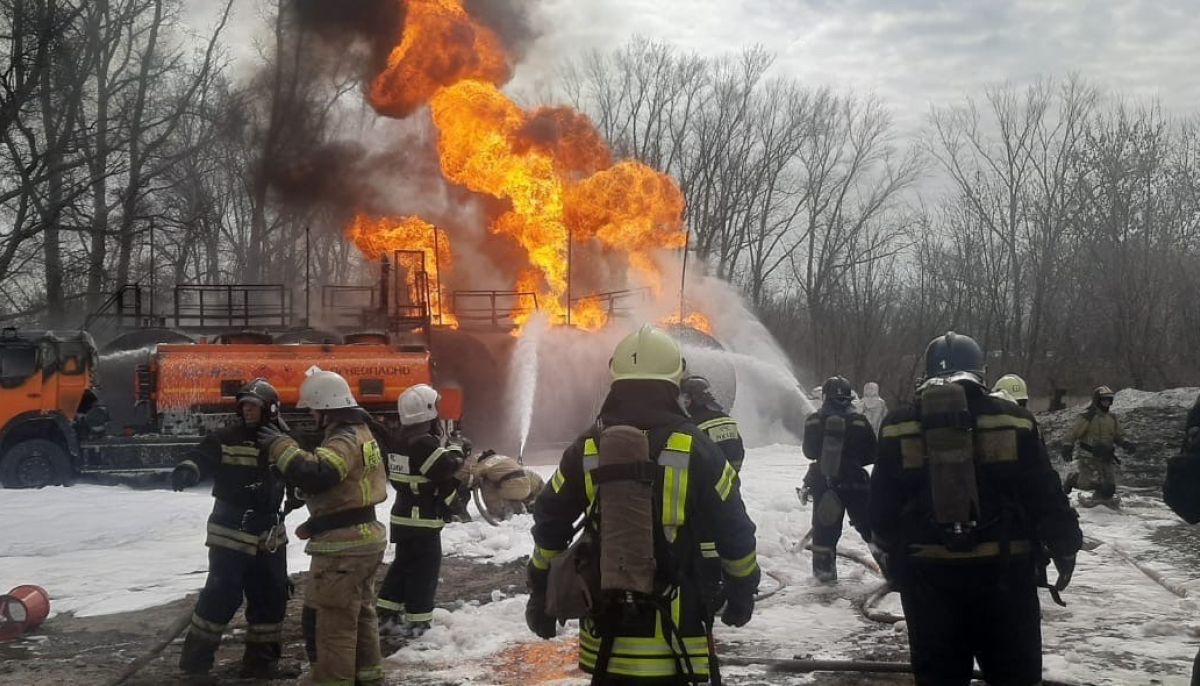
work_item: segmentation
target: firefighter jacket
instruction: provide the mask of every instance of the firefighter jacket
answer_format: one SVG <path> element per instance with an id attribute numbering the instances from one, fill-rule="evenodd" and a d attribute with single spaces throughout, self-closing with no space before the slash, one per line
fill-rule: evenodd
<path id="1" fill-rule="evenodd" d="M 708 405 L 690 408 L 689 413 L 695 425 L 711 439 L 718 446 L 728 462 L 732 465 L 735 471 L 740 471 L 744 460 L 745 450 L 742 438 L 739 431 L 737 422 L 725 413 Z"/>
<path id="2" fill-rule="evenodd" d="M 459 480 L 455 477 L 465 459 L 460 447 L 453 445 L 443 446 L 441 440 L 429 431 L 426 425 L 396 431 L 390 438 L 387 457 L 388 478 L 397 492 L 396 499 L 391 511 L 391 537 L 393 542 L 412 535 L 440 531 L 444 526 L 458 497 Z"/>
<path id="3" fill-rule="evenodd" d="M 580 630 L 580 668 L 589 673 L 595 670 L 604 633 L 614 637 L 607 674 L 642 680 L 669 678 L 676 673 L 677 657 L 663 627 L 676 627 L 695 675 L 706 679 L 710 669 L 706 626 L 716 609 L 707 593 L 709 581 L 722 585 L 728 598 L 739 592 L 752 595 L 761 576 L 756 556 L 755 528 L 742 501 L 737 473 L 705 433 L 699 430 L 678 406 L 671 385 L 658 381 L 616 381 L 603 407 L 596 426 L 578 438 L 564 453 L 558 468 L 534 504 L 534 551 L 530 560 L 531 574 L 547 572 L 551 560 L 565 552 L 574 534 L 573 523 L 592 506 L 597 494 L 592 472 L 600 466 L 596 439 L 604 426 L 631 425 L 646 432 L 652 457 L 658 464 L 654 511 L 661 519 L 655 533 L 656 567 L 655 588 L 676 589 L 657 610 L 643 607 L 640 612 L 627 615 L 609 629 L 601 629 L 594 616 L 583 619 Z"/>
<path id="4" fill-rule="evenodd" d="M 1078 417 L 1072 429 L 1068 439 L 1071 444 L 1078 442 L 1081 448 L 1094 456 L 1111 456 L 1115 445 L 1124 447 L 1128 445 L 1117 419 L 1111 412 L 1104 412 L 1094 407 L 1090 407 Z"/>
<path id="5" fill-rule="evenodd" d="M 852 411 L 838 412 L 824 405 L 819 411 L 812 413 L 806 418 L 802 446 L 804 455 L 815 463 L 804 479 L 811 489 L 815 484 L 811 481 L 821 478 L 821 470 L 817 468 L 823 454 L 826 423 L 830 416 L 837 415 L 844 419 L 845 425 L 838 476 L 830 480 L 830 486 L 865 484 L 868 476 L 863 468 L 873 463 L 876 450 L 876 435 L 868 420 L 861 414 Z"/>
<path id="6" fill-rule="evenodd" d="M 496 454 L 482 456 L 471 468 L 471 473 L 474 480 L 485 488 L 494 489 L 501 499 L 513 501 L 524 501 L 530 497 L 531 483 L 527 471 L 512 457 Z"/>
<path id="7" fill-rule="evenodd" d="M 1051 466 L 1034 417 L 1026 409 L 972 387 L 967 388 L 967 403 L 971 423 L 975 477 L 979 499 L 979 519 L 966 540 L 947 546 L 947 532 L 935 522 L 933 498 L 919 408 L 913 405 L 890 413 L 883 423 L 877 456 L 870 483 L 869 522 L 875 544 L 896 560 L 938 563 L 1003 563 L 1007 556 L 1039 555 L 1043 545 L 1053 558 L 1075 555 L 1083 539 L 1076 514 L 1069 504 L 1057 473 Z"/>
<path id="8" fill-rule="evenodd" d="M 296 486 L 304 493 L 312 522 L 334 515 L 343 515 L 352 511 L 363 512 L 367 521 L 338 527 L 313 535 L 305 549 L 310 555 L 349 556 L 381 554 L 386 548 L 386 528 L 373 517 L 374 506 L 386 499 L 386 476 L 382 451 L 365 422 L 331 423 L 326 429 L 322 443 L 311 453 L 301 449 L 293 439 L 279 438 L 270 447 L 270 455 L 277 469 L 289 483 Z"/>
<path id="9" fill-rule="evenodd" d="M 201 480 L 212 475 L 214 483 L 212 493 L 216 501 L 207 525 L 206 545 L 223 547 L 250 555 L 285 544 L 286 538 L 281 522 L 280 511 L 285 492 L 285 483 L 271 468 L 269 456 L 256 445 L 256 429 L 247 427 L 240 421 L 209 434 L 195 447 L 189 451 L 180 465 L 195 470 Z"/>

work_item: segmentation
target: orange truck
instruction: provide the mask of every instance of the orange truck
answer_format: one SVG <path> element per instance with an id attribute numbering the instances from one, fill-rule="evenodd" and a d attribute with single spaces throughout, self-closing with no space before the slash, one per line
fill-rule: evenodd
<path id="1" fill-rule="evenodd" d="M 412 384 L 432 382 L 431 357 L 425 345 L 394 345 L 381 335 L 350 343 L 324 344 L 281 344 L 249 337 L 190 344 L 158 344 L 149 348 L 130 366 L 131 384 L 97 385 L 97 366 L 106 364 L 86 332 L 19 331 L 5 328 L 0 336 L 0 481 L 7 488 L 25 488 L 70 482 L 77 474 L 168 471 L 205 434 L 235 419 L 235 393 L 244 383 L 262 376 L 279 390 L 284 418 L 299 436 L 315 436 L 317 429 L 305 411 L 294 408 L 307 369 L 315 365 L 346 376 L 360 404 L 385 425 L 395 425 L 397 397 Z M 443 416 L 453 422 L 462 416 L 462 395 L 458 388 L 441 388 Z M 137 420 L 129 420 L 129 408 L 138 408 Z"/>

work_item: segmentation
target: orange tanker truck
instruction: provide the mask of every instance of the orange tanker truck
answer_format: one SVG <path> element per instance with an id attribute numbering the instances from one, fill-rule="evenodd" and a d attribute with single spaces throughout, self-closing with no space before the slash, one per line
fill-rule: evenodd
<path id="1" fill-rule="evenodd" d="M 70 482 L 77 474 L 167 471 L 206 433 L 234 419 L 236 389 L 254 378 L 267 378 L 280 392 L 284 417 L 297 433 L 316 432 L 306 412 L 295 410 L 299 387 L 311 365 L 338 372 L 348 380 L 362 406 L 385 424 L 394 424 L 398 396 L 415 383 L 432 383 L 431 356 L 425 345 L 390 343 L 386 335 L 363 335 L 342 343 L 277 343 L 268 335 L 244 333 L 218 337 L 202 343 L 160 343 L 138 352 L 134 364 L 114 368 L 132 375 L 128 384 L 98 384 L 98 364 L 106 364 L 86 332 L 19 331 L 7 328 L 0 335 L 0 481 L 7 488 L 25 488 Z M 456 388 L 442 387 L 443 415 L 454 420 L 461 417 L 462 393 Z"/>

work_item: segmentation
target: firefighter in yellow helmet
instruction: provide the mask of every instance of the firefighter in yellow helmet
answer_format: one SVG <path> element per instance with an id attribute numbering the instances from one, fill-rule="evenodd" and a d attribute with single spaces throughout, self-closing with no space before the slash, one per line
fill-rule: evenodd
<path id="1" fill-rule="evenodd" d="M 1006 374 L 997 380 L 992 389 L 993 394 L 1016 403 L 1023 407 L 1027 406 L 1029 397 L 1026 383 L 1021 377 L 1015 374 Z"/>
<path id="2" fill-rule="evenodd" d="M 679 403 L 679 383 L 686 367 L 677 343 L 664 332 L 646 325 L 620 342 L 610 362 L 613 383 L 596 420 L 564 453 L 559 467 L 534 505 L 534 549 L 528 569 L 531 594 L 525 617 L 531 631 L 546 639 L 554 637 L 558 620 L 581 616 L 579 667 L 594 676 L 593 683 L 650 684 L 707 683 L 715 681 L 717 665 L 710 640 L 713 617 L 725 602 L 721 618 L 726 625 L 741 626 L 750 620 L 760 573 L 755 553 L 755 528 L 744 508 L 737 473 L 707 435 L 696 427 Z M 585 588 L 594 600 L 587 609 L 569 607 L 576 588 Z M 580 540 L 567 551 L 581 515 L 585 517 Z M 604 541 L 597 552 L 593 541 Z"/>
<path id="3" fill-rule="evenodd" d="M 302 623 L 313 683 L 372 685 L 384 683 L 375 610 L 374 577 L 386 547 L 386 529 L 375 517 L 375 505 L 386 500 L 386 476 L 382 453 L 368 425 L 371 417 L 359 406 L 343 376 L 313 366 L 301 386 L 297 407 L 309 409 L 325 433 L 321 445 L 311 452 L 302 450 L 295 441 L 270 424 L 259 427 L 258 442 L 287 483 L 303 491 L 311 517 L 296 530 L 299 537 L 308 540 L 306 551 L 312 558 L 305 592 Z"/>
<path id="4" fill-rule="evenodd" d="M 1075 422 L 1061 453 L 1065 461 L 1072 461 L 1076 443 L 1082 450 L 1079 459 L 1078 471 L 1066 477 L 1068 492 L 1077 485 L 1080 489 L 1093 491 L 1092 497 L 1080 497 L 1080 506 L 1091 507 L 1100 504 L 1116 508 L 1121 500 L 1116 494 L 1116 466 L 1120 464 L 1115 448 L 1120 447 L 1131 453 L 1136 452 L 1136 445 L 1125 438 L 1118 420 L 1111 412 L 1114 396 L 1113 390 L 1106 386 L 1101 386 L 1094 389 L 1091 403 Z"/>

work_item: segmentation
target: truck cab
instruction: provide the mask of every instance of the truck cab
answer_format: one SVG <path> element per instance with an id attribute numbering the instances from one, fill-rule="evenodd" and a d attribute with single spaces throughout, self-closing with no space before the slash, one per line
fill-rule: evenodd
<path id="1" fill-rule="evenodd" d="M 9 488 L 29 488 L 70 482 L 79 454 L 79 427 L 89 412 L 102 413 L 93 390 L 93 374 L 96 358 L 96 349 L 90 336 L 85 332 L 23 331 L 6 327 L 0 333 L 0 484 Z"/>

